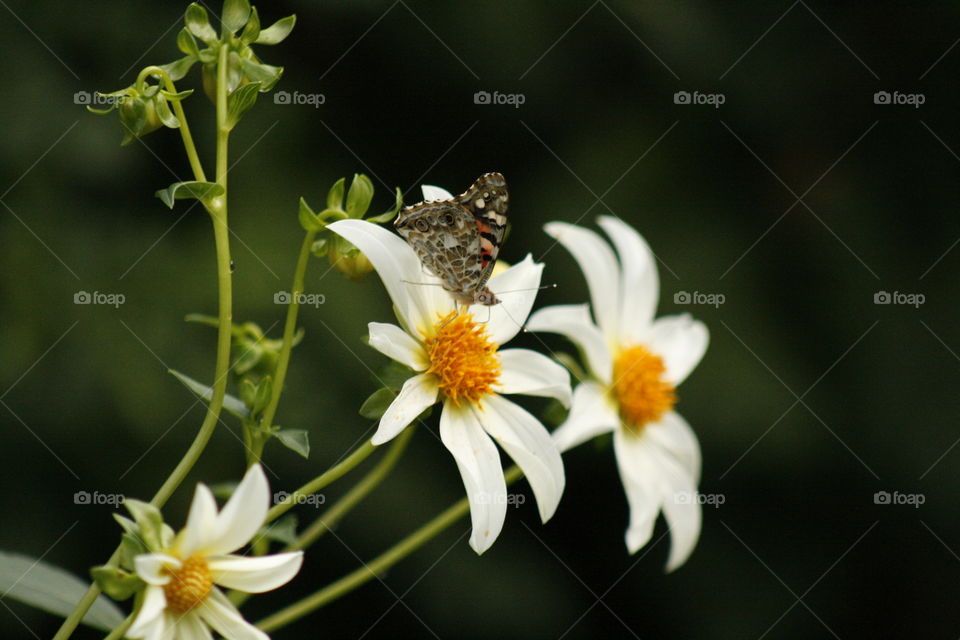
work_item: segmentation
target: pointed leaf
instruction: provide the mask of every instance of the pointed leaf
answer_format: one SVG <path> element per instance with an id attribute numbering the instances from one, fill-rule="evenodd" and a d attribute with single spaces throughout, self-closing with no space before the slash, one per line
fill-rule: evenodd
<path id="1" fill-rule="evenodd" d="M 188 55 L 175 61 L 161 66 L 160 68 L 166 72 L 173 81 L 177 81 L 183 78 L 189 71 L 192 66 L 197 62 L 197 58 L 190 55 Z"/>
<path id="2" fill-rule="evenodd" d="M 91 569 L 91 576 L 104 593 L 115 600 L 123 601 L 142 589 L 146 585 L 136 574 L 130 573 L 118 567 L 103 565 Z"/>
<path id="3" fill-rule="evenodd" d="M 250 81 L 262 83 L 261 91 L 268 91 L 273 88 L 283 74 L 283 68 L 281 67 L 258 63 L 243 57 L 240 61 L 241 69 Z"/>
<path id="4" fill-rule="evenodd" d="M 155 506 L 149 503 L 133 499 L 124 500 L 124 506 L 133 517 L 138 527 L 138 537 L 149 550 L 158 551 L 164 547 L 163 532 L 163 521 L 159 509 Z"/>
<path id="5" fill-rule="evenodd" d="M 260 531 L 259 535 L 265 538 L 289 545 L 295 543 L 297 538 L 296 532 L 297 522 L 297 518 L 295 514 L 289 514 L 263 527 Z"/>
<path id="6" fill-rule="evenodd" d="M 397 394 L 394 390 L 387 388 L 380 388 L 368 397 L 364 402 L 358 411 L 361 416 L 373 420 L 380 419 L 397 396 Z"/>
<path id="7" fill-rule="evenodd" d="M 328 238 L 322 237 L 315 240 L 310 249 L 312 254 L 316 257 L 321 258 L 327 255 L 329 248 Z"/>
<path id="8" fill-rule="evenodd" d="M 204 385 L 181 373 L 174 370 L 167 370 L 189 389 L 204 400 L 209 403 L 212 397 L 213 391 L 211 387 Z M 229 394 L 224 395 L 223 409 L 240 418 L 244 419 L 249 417 L 249 411 L 241 400 Z"/>
<path id="9" fill-rule="evenodd" d="M 190 56 L 199 57 L 199 48 L 193 35 L 190 30 L 185 27 L 178 32 L 177 39 L 177 45 L 181 52 Z"/>
<path id="10" fill-rule="evenodd" d="M 218 39 L 216 32 L 210 24 L 208 15 L 204 7 L 196 3 L 191 3 L 188 7 L 185 13 L 185 24 L 191 33 L 208 44 Z"/>
<path id="11" fill-rule="evenodd" d="M 260 33 L 260 21 L 256 7 L 251 7 L 251 12 L 248 20 L 241 35 L 241 42 L 248 45 L 256 41 Z"/>
<path id="12" fill-rule="evenodd" d="M 52 614 L 62 617 L 69 615 L 88 587 L 86 582 L 65 570 L 29 556 L 17 553 L 0 552 L 0 593 Z M 101 596 L 95 602 L 81 622 L 106 633 L 123 622 L 125 616 L 120 609 L 106 598 Z"/>
<path id="13" fill-rule="evenodd" d="M 369 178 L 363 174 L 355 174 L 347 195 L 346 208 L 348 215 L 352 218 L 362 218 L 368 209 L 373 195 L 373 185 Z"/>
<path id="14" fill-rule="evenodd" d="M 228 105 L 227 126 L 232 129 L 246 112 L 255 105 L 261 86 L 261 82 L 251 82 L 240 87 L 231 93 L 228 97 Z"/>
<path id="15" fill-rule="evenodd" d="M 323 222 L 319 220 L 316 214 L 311 209 L 304 199 L 301 197 L 299 205 L 299 211 L 298 213 L 299 221 L 303 229 L 307 231 L 322 231 L 325 227 Z"/>
<path id="16" fill-rule="evenodd" d="M 223 195 L 224 191 L 222 186 L 215 183 L 195 181 L 188 181 L 174 183 L 165 189 L 158 190 L 155 195 L 159 198 L 172 210 L 176 199 L 196 199 L 207 204 L 213 198 Z"/>
<path id="17" fill-rule="evenodd" d="M 179 128 L 180 123 L 176 116 L 172 112 L 166 100 L 162 96 L 158 96 L 154 103 L 157 115 L 162 123 L 169 128 Z"/>
<path id="18" fill-rule="evenodd" d="M 279 20 L 269 27 L 260 31 L 259 35 L 256 41 L 257 44 L 274 45 L 283 41 L 290 33 L 295 25 L 296 19 L 296 15 L 291 15 Z"/>
<path id="19" fill-rule="evenodd" d="M 332 209 L 343 210 L 343 199 L 345 188 L 345 178 L 341 178 L 329 189 L 327 196 L 327 208 Z"/>
<path id="20" fill-rule="evenodd" d="M 283 445 L 297 453 L 303 457 L 308 458 L 310 449 L 308 432 L 306 430 L 286 429 L 282 429 L 273 433 Z"/>
<path id="21" fill-rule="evenodd" d="M 396 216 L 399 210 L 403 205 L 403 195 L 399 188 L 396 188 L 396 198 L 394 207 L 382 214 L 367 219 L 367 221 L 377 224 L 384 224 L 393 220 Z"/>
<path id="22" fill-rule="evenodd" d="M 229 31 L 234 32 L 245 26 L 250 14 L 251 8 L 248 0 L 225 0 L 223 5 L 222 14 L 222 20 L 224 25 Z"/>

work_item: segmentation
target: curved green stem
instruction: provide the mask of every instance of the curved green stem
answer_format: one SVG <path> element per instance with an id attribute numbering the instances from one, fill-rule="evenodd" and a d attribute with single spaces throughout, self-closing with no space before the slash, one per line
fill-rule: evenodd
<path id="1" fill-rule="evenodd" d="M 378 575 L 404 558 L 469 513 L 469 500 L 463 498 L 375 559 L 320 590 L 259 621 L 256 625 L 265 632 L 272 632 L 304 616 L 355 589 Z M 506 484 L 511 484 L 521 477 L 523 473 L 515 465 L 505 472 Z"/>
<path id="2" fill-rule="evenodd" d="M 187 157 L 196 180 L 203 182 L 207 181 L 200 161 L 181 102 L 181 100 L 171 100 L 173 111 L 180 123 L 179 129 Z M 174 83 L 166 71 L 157 66 L 150 66 L 143 69 L 138 76 L 136 86 L 142 85 L 147 77 L 152 75 L 160 77 L 167 91 L 174 94 L 178 93 Z"/>

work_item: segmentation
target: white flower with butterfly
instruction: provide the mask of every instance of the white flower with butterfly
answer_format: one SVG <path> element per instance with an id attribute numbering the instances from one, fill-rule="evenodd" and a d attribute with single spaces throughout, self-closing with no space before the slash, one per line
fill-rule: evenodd
<path id="1" fill-rule="evenodd" d="M 548 357 L 532 350 L 499 348 L 517 334 L 532 309 L 544 265 L 535 263 L 530 256 L 489 280 L 489 290 L 500 304 L 460 307 L 441 279 L 426 271 L 414 250 L 402 238 L 379 226 L 359 220 L 343 220 L 328 227 L 358 247 L 371 260 L 393 302 L 399 325 L 369 322 L 369 342 L 375 349 L 415 371 L 382 417 L 372 441 L 376 446 L 392 440 L 432 404 L 443 403 L 439 427 L 441 440 L 455 459 L 470 502 L 472 524 L 471 547 L 479 554 L 490 548 L 502 529 L 509 501 L 497 442 L 523 471 L 535 495 L 541 519 L 545 522 L 554 514 L 565 486 L 562 459 L 547 430 L 534 416 L 502 395 L 517 394 L 552 397 L 569 406 L 571 395 L 568 372 Z M 441 199 L 452 204 L 456 199 L 441 189 L 424 186 L 424 199 Z M 477 239 L 465 238 L 475 246 L 481 245 Z"/>
<path id="2" fill-rule="evenodd" d="M 686 314 L 654 318 L 660 286 L 653 254 L 639 232 L 615 217 L 601 216 L 598 223 L 616 247 L 616 254 L 596 232 L 560 221 L 547 224 L 545 230 L 574 256 L 585 276 L 591 294 L 593 318 L 588 304 L 551 306 L 537 311 L 528 321 L 528 330 L 561 333 L 580 349 L 592 379 L 577 385 L 568 419 L 552 435 L 563 452 L 601 434 L 612 432 L 615 456 L 630 509 L 630 520 L 625 538 L 629 553 L 635 553 L 650 540 L 658 514 L 662 510 L 670 528 L 671 547 L 667 565 L 668 572 L 684 564 L 698 541 L 701 524 L 701 510 L 696 494 L 701 468 L 701 455 L 697 438 L 685 420 L 673 410 L 676 400 L 675 389 L 699 363 L 710 339 L 706 327 Z"/>

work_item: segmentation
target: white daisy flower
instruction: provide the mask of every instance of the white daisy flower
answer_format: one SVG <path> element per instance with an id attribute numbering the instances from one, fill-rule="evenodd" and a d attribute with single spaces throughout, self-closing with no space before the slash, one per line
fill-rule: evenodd
<path id="1" fill-rule="evenodd" d="M 613 432 L 614 452 L 630 508 L 630 522 L 625 537 L 629 553 L 634 553 L 650 540 L 658 513 L 662 510 L 670 528 L 671 548 L 666 570 L 671 571 L 684 563 L 698 541 L 702 514 L 696 492 L 702 465 L 698 440 L 686 421 L 674 409 L 676 388 L 700 362 L 709 341 L 706 326 L 685 314 L 654 319 L 659 290 L 657 271 L 651 250 L 636 230 L 616 218 L 603 215 L 598 222 L 615 246 L 617 255 L 596 232 L 563 222 L 548 223 L 544 229 L 573 255 L 587 279 L 592 305 L 562 305 L 541 309 L 528 320 L 528 330 L 561 333 L 579 348 L 592 378 L 576 387 L 569 417 L 552 435 L 562 452 L 601 434 Z"/>
<path id="2" fill-rule="evenodd" d="M 456 461 L 471 505 L 472 531 L 470 546 L 479 554 L 487 550 L 500 534 L 506 514 L 507 492 L 497 442 L 523 471 L 534 493 L 544 523 L 554 514 L 565 485 L 562 459 L 546 428 L 532 415 L 500 394 L 521 394 L 552 397 L 569 406 L 571 394 L 568 372 L 548 357 L 528 349 L 499 349 L 519 332 L 532 307 L 543 268 L 529 257 L 490 279 L 489 286 L 503 301 L 497 305 L 456 309 L 453 298 L 439 286 L 440 280 L 424 270 L 414 251 L 401 238 L 382 227 L 359 220 L 343 220 L 328 227 L 358 247 L 372 262 L 392 299 L 400 325 L 369 322 L 369 345 L 415 371 L 382 417 L 372 441 L 377 446 L 393 439 L 427 408 L 440 401 L 443 406 L 439 426 L 441 439 Z M 424 187 L 424 200 L 449 199 L 452 195 L 437 187 Z"/>
<path id="3" fill-rule="evenodd" d="M 150 640 L 211 640 L 211 630 L 230 640 L 268 640 L 268 635 L 246 621 L 217 586 L 257 593 L 275 589 L 290 581 L 302 565 L 302 552 L 247 557 L 231 554 L 250 541 L 263 524 L 270 504 L 270 495 L 266 478 L 260 466 L 256 464 L 250 468 L 230 499 L 219 513 L 212 493 L 204 484 L 198 484 L 185 527 L 173 540 L 171 546 L 162 553 L 141 554 L 135 558 L 136 573 L 147 584 L 140 610 L 126 637 Z"/>

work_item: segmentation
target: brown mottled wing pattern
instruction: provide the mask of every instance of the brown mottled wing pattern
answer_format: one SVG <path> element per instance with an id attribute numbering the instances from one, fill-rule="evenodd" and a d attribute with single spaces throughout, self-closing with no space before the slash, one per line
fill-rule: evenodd
<path id="1" fill-rule="evenodd" d="M 471 212 L 476 221 L 477 229 L 480 235 L 481 263 L 482 275 L 477 287 L 483 287 L 489 278 L 495 265 L 507 226 L 508 192 L 506 181 L 501 173 L 489 173 L 482 176 L 465 192 L 458 197 L 457 201 Z"/>

